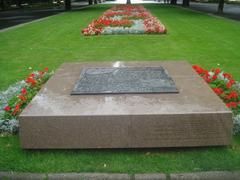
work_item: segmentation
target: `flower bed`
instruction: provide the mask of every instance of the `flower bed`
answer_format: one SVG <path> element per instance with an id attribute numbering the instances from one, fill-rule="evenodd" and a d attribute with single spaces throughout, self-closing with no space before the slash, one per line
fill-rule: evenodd
<path id="1" fill-rule="evenodd" d="M 91 35 L 110 34 L 145 34 L 143 33 L 150 34 L 162 34 L 166 33 L 166 29 L 164 25 L 155 17 L 142 6 L 140 5 L 118 5 L 113 7 L 105 12 L 98 19 L 93 21 L 88 27 L 82 30 L 82 33 L 87 36 Z"/>
<path id="2" fill-rule="evenodd" d="M 49 73 L 47 68 L 43 71 L 35 71 L 28 76 L 25 80 L 18 82 L 11 86 L 5 91 L 0 92 L 0 133 L 17 133 L 19 125 L 18 122 L 18 117 L 21 112 L 27 105 L 40 89 L 43 84 L 48 80 L 52 73 Z M 234 134 L 240 134 L 240 83 L 236 82 L 233 78 L 231 74 L 224 72 L 218 68 L 209 71 L 202 68 L 200 66 L 194 65 L 193 67 L 198 74 L 207 82 L 215 93 L 225 102 L 227 107 L 233 111 Z"/>
<path id="3" fill-rule="evenodd" d="M 226 106 L 232 110 L 234 116 L 233 118 L 234 128 L 234 132 L 235 134 L 240 133 L 240 83 L 238 83 L 234 80 L 232 75 L 223 71 L 219 68 L 213 69 L 209 71 L 197 65 L 193 65 L 193 69 L 207 82 L 212 89 L 223 101 L 226 105 Z"/>
<path id="4" fill-rule="evenodd" d="M 11 86 L 5 91 L 0 92 L 0 133 L 4 132 L 9 133 L 14 133 L 18 132 L 18 116 L 40 89 L 43 84 L 48 80 L 52 73 L 48 73 L 48 68 L 46 68 L 42 71 L 35 71 L 30 74 L 26 79 L 16 83 L 15 84 Z"/>

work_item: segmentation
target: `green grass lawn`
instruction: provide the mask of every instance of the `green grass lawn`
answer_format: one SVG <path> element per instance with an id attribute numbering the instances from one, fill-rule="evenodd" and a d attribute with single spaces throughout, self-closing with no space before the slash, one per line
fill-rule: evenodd
<path id="1" fill-rule="evenodd" d="M 29 66 L 33 69 L 40 69 L 46 67 L 54 70 L 64 62 L 69 61 L 112 61 L 121 60 L 125 61 L 134 60 L 187 60 L 192 64 L 198 64 L 206 68 L 216 67 L 217 65 L 226 71 L 232 73 L 237 80 L 240 80 L 240 23 L 233 21 L 184 10 L 177 7 L 156 5 L 144 5 L 165 24 L 168 30 L 168 35 L 122 35 L 87 37 L 81 36 L 80 31 L 90 23 L 93 19 L 98 17 L 103 11 L 107 10 L 110 6 L 106 5 L 93 6 L 79 11 L 65 13 L 55 16 L 43 21 L 34 23 L 15 29 L 0 33 L 0 89 L 4 89 L 11 84 L 26 77 L 30 73 Z M 125 172 L 129 173 L 144 172 L 182 172 L 212 170 L 240 170 L 240 136 L 235 136 L 231 147 L 192 148 L 158 149 L 104 150 L 53 150 L 29 151 L 20 149 L 18 136 L 0 137 L 0 171 L 5 171 L 9 170 L 16 171 L 41 172 Z"/>
<path id="2" fill-rule="evenodd" d="M 240 169 L 240 137 L 235 137 L 234 144 L 230 147 L 193 148 L 149 149 L 105 150 L 20 150 L 19 145 L 18 135 L 13 137 L 5 137 L 0 139 L 0 171 L 10 171 L 43 172 L 117 172 L 133 173 L 152 172 L 162 172 L 166 173 L 177 172 L 207 171 L 212 170 L 229 170 L 231 171 Z"/>

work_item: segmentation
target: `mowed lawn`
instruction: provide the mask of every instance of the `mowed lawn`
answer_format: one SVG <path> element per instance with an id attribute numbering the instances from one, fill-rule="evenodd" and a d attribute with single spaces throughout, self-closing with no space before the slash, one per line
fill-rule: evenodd
<path id="1" fill-rule="evenodd" d="M 240 22 L 236 22 L 193 12 L 174 7 L 157 5 L 144 5 L 165 24 L 168 30 L 168 35 L 117 35 L 89 37 L 85 37 L 80 34 L 81 30 L 88 25 L 91 21 L 99 16 L 111 6 L 94 6 L 75 12 L 66 13 L 52 17 L 50 19 L 5 32 L 0 34 L 0 89 L 5 88 L 18 79 L 23 79 L 29 72 L 26 70 L 30 67 L 37 69 L 48 66 L 51 69 L 55 69 L 60 66 L 63 62 L 70 61 L 113 61 L 120 60 L 124 61 L 135 60 L 187 60 L 193 64 L 199 64 L 206 68 L 211 68 L 216 67 L 218 63 L 224 70 L 233 74 L 236 79 L 240 80 Z"/>
<path id="2" fill-rule="evenodd" d="M 11 84 L 26 77 L 30 73 L 29 66 L 34 70 L 48 67 L 53 70 L 60 66 L 63 62 L 72 61 L 113 61 L 120 60 L 124 61 L 137 60 L 187 60 L 192 64 L 198 64 L 206 68 L 220 67 L 226 71 L 232 73 L 236 80 L 240 80 L 240 23 L 238 22 L 210 16 L 190 11 L 184 10 L 178 7 L 155 5 L 143 5 L 161 20 L 166 26 L 168 30 L 167 35 L 121 35 L 86 37 L 82 36 L 80 32 L 85 27 L 93 20 L 110 7 L 110 5 L 100 5 L 94 6 L 78 11 L 65 13 L 55 16 L 43 21 L 34 23 L 15 29 L 0 33 L 0 89 L 4 89 Z M 240 170 L 240 136 L 234 136 L 232 146 L 224 147 L 150 149 L 86 150 L 21 150 L 18 136 L 10 136 L 8 137 L 0 137 L 0 171 L 49 172 L 125 172 L 129 173 L 152 172 L 183 172 L 217 170 Z"/>

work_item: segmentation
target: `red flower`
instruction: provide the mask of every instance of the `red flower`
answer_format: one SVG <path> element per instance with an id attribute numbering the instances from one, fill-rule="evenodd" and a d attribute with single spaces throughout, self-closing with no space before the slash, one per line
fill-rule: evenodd
<path id="1" fill-rule="evenodd" d="M 232 79 L 231 78 L 229 82 L 233 85 L 235 82 L 236 81 Z"/>
<path id="2" fill-rule="evenodd" d="M 27 100 L 25 96 L 21 95 L 18 96 L 20 100 L 25 101 Z"/>
<path id="3" fill-rule="evenodd" d="M 26 80 L 26 82 L 32 85 L 33 87 L 36 83 L 36 80 L 31 77 L 28 77 Z"/>
<path id="4" fill-rule="evenodd" d="M 27 92 L 26 88 L 22 88 L 21 92 L 23 95 L 27 94 Z"/>
<path id="5" fill-rule="evenodd" d="M 231 103 L 227 103 L 226 106 L 229 108 L 237 108 L 238 103 L 236 102 L 229 102 Z"/>
<path id="6" fill-rule="evenodd" d="M 230 87 L 231 89 L 232 84 L 231 83 L 227 83 L 226 87 L 229 89 Z"/>
<path id="7" fill-rule="evenodd" d="M 208 71 L 203 77 L 203 78 L 207 83 L 211 83 L 212 81 L 209 76 Z"/>
<path id="8" fill-rule="evenodd" d="M 3 109 L 7 112 L 11 110 L 11 107 L 9 106 L 7 106 Z"/>
<path id="9" fill-rule="evenodd" d="M 48 72 L 49 70 L 48 66 L 47 68 L 46 66 L 44 69 L 45 72 Z"/>
<path id="10" fill-rule="evenodd" d="M 215 74 L 217 75 L 222 71 L 220 70 L 222 69 L 218 68 L 216 69 L 215 70 Z"/>
<path id="11" fill-rule="evenodd" d="M 236 91 L 232 91 L 230 94 L 225 97 L 227 99 L 229 99 L 227 100 L 234 98 L 232 99 L 237 99 L 238 97 L 238 93 Z"/>
<path id="12" fill-rule="evenodd" d="M 15 107 L 15 108 L 12 114 L 15 115 L 20 111 L 21 104 L 17 104 Z"/>
<path id="13" fill-rule="evenodd" d="M 223 76 L 226 78 L 231 79 L 232 77 L 232 75 L 228 73 L 224 73 Z"/>
<path id="14" fill-rule="evenodd" d="M 235 82 L 232 78 L 230 81 L 229 79 L 229 81 L 226 86 L 228 87 L 226 88 L 231 88 L 232 86 Z"/>
<path id="15" fill-rule="evenodd" d="M 46 72 L 40 71 L 38 72 L 40 76 L 41 76 Z"/>
<path id="16" fill-rule="evenodd" d="M 216 80 L 217 79 L 217 75 L 213 75 L 212 80 Z"/>
<path id="17" fill-rule="evenodd" d="M 34 78 L 36 76 L 34 75 L 36 74 L 32 73 L 28 76 Z"/>
<path id="18" fill-rule="evenodd" d="M 224 91 L 220 88 L 212 88 L 214 92 L 218 95 L 222 94 L 223 92 Z"/>

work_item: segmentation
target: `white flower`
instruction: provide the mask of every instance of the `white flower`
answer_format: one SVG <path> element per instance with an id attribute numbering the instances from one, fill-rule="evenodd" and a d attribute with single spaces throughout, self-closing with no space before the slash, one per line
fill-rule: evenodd
<path id="1" fill-rule="evenodd" d="M 211 79 L 215 73 L 211 71 L 208 72 L 208 73 L 210 77 Z"/>
<path id="2" fill-rule="evenodd" d="M 225 76 L 224 78 L 223 73 L 224 72 L 219 73 L 217 78 L 221 80 L 225 80 Z"/>

